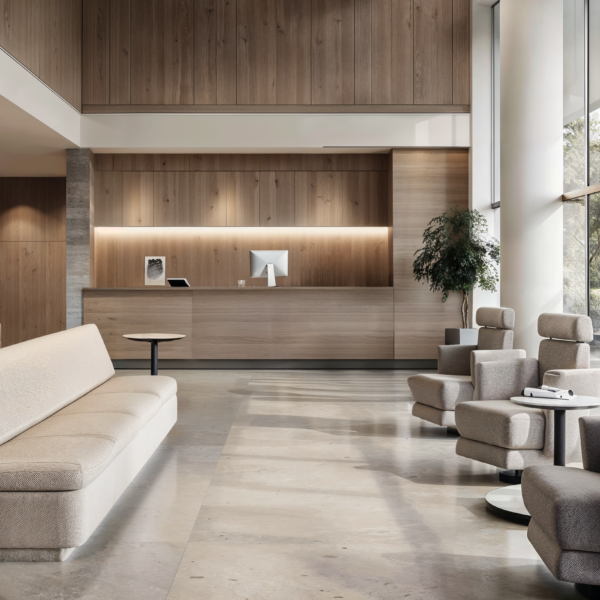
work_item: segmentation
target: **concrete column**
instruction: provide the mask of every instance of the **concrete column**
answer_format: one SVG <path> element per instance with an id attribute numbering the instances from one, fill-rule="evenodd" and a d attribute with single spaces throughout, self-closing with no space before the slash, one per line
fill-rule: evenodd
<path id="1" fill-rule="evenodd" d="M 68 149 L 67 154 L 67 213 L 66 217 L 67 235 L 67 329 L 83 325 L 83 311 L 82 288 L 93 286 L 93 200 L 94 178 L 93 153 L 88 149 Z"/>
<path id="2" fill-rule="evenodd" d="M 563 0 L 502 0 L 500 12 L 501 100 L 501 305 L 514 308 L 516 315 L 515 348 L 525 348 L 529 357 L 537 357 L 540 338 L 537 334 L 537 319 L 541 312 L 562 312 L 563 277 L 562 260 L 562 140 Z"/>
<path id="3" fill-rule="evenodd" d="M 492 126 L 492 10 L 490 4 L 494 0 L 486 0 L 484 4 L 479 0 L 472 0 L 472 81 L 471 126 L 470 179 L 470 207 L 480 212 L 487 220 L 489 234 L 499 240 L 500 236 L 500 209 L 492 209 Z M 475 317 L 478 308 L 484 306 L 500 306 L 500 291 L 490 292 L 475 288 L 471 299 L 473 326 L 476 326 Z"/>

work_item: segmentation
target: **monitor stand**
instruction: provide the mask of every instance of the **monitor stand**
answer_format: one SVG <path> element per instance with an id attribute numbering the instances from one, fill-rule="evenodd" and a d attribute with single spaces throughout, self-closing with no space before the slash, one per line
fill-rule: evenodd
<path id="1" fill-rule="evenodd" d="M 268 287 L 276 287 L 276 282 L 274 270 L 274 265 L 272 264 L 268 264 L 267 267 L 268 283 Z"/>

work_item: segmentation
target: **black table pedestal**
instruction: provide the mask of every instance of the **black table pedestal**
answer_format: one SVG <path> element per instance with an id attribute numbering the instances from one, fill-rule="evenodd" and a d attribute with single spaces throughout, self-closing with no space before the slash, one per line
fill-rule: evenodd
<path id="1" fill-rule="evenodd" d="M 554 465 L 559 466 L 566 466 L 566 410 L 558 410 L 554 410 Z"/>
<path id="2" fill-rule="evenodd" d="M 154 340 L 151 343 L 151 376 L 158 376 L 158 341 Z"/>

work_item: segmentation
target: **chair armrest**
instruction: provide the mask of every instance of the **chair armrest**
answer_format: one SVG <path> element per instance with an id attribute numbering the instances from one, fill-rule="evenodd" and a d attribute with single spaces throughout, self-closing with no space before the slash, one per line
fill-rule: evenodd
<path id="1" fill-rule="evenodd" d="M 584 469 L 598 473 L 600 473 L 600 416 L 586 416 L 579 419 L 579 425 Z"/>
<path id="2" fill-rule="evenodd" d="M 578 395 L 600 397 L 600 369 L 554 369 L 546 372 L 543 378 L 543 384 L 561 389 L 569 389 Z"/>
<path id="3" fill-rule="evenodd" d="M 471 375 L 470 362 L 471 352 L 478 348 L 474 345 L 442 345 L 438 347 L 438 373 L 449 375 Z"/>
<path id="4" fill-rule="evenodd" d="M 539 369 L 537 359 L 529 358 L 520 358 L 522 359 L 478 363 L 476 367 L 478 400 L 507 400 L 514 396 L 519 396 L 525 387 L 539 387 Z"/>
<path id="5" fill-rule="evenodd" d="M 479 400 L 477 380 L 477 365 L 482 362 L 501 361 L 513 360 L 526 358 L 526 354 L 525 350 L 519 349 L 507 349 L 503 350 L 476 350 L 471 353 L 471 369 L 472 381 L 474 388 L 473 400 Z"/>

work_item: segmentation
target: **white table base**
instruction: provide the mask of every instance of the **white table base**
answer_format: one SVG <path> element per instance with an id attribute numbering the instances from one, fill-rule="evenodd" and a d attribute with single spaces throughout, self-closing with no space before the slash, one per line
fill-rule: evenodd
<path id="1" fill-rule="evenodd" d="M 508 520 L 527 526 L 531 518 L 524 504 L 521 489 L 521 485 L 512 485 L 506 487 L 500 488 L 488 493 L 485 498 L 488 510 L 496 515 Z"/>

